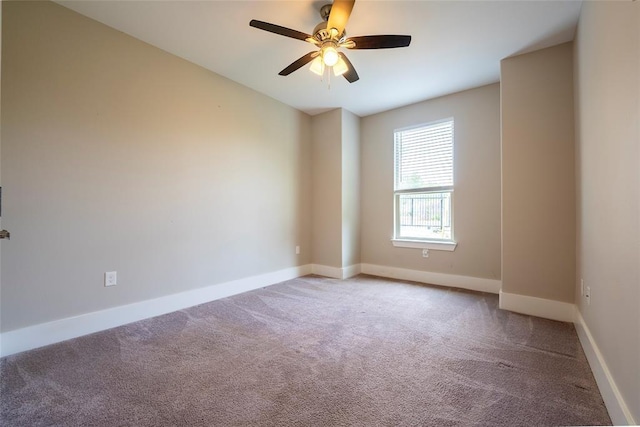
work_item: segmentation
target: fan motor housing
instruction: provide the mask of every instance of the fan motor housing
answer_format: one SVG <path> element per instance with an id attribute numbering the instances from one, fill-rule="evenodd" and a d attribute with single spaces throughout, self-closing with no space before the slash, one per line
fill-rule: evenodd
<path id="1" fill-rule="evenodd" d="M 332 39 L 331 32 L 327 28 L 327 22 L 321 22 L 315 27 L 313 31 L 313 35 L 317 40 L 321 42 Z M 333 40 L 338 41 L 346 38 L 346 30 Z"/>
<path id="2" fill-rule="evenodd" d="M 325 22 L 320 22 L 314 29 L 313 33 L 314 37 L 320 41 L 323 41 L 331 38 L 330 33 L 327 29 L 326 27 L 327 23 Z"/>

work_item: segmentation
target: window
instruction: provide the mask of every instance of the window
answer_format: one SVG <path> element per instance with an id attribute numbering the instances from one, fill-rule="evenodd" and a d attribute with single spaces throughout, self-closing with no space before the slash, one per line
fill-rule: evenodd
<path id="1" fill-rule="evenodd" d="M 395 222 L 394 245 L 399 246 L 452 250 L 456 247 L 453 238 L 452 204 L 454 186 L 453 178 L 454 164 L 453 160 L 454 126 L 453 118 L 442 121 L 395 131 L 394 136 L 395 165 L 394 196 Z"/>

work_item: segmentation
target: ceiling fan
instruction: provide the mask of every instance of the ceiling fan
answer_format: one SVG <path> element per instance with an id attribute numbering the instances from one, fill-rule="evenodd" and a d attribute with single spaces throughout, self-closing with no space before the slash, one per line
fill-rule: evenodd
<path id="1" fill-rule="evenodd" d="M 340 52 L 339 48 L 356 49 L 380 49 L 404 47 L 409 46 L 412 37 L 408 35 L 377 35 L 346 37 L 345 27 L 354 6 L 355 0 L 334 0 L 333 4 L 326 4 L 319 10 L 323 21 L 315 27 L 312 35 L 274 24 L 254 19 L 250 21 L 250 26 L 266 31 L 307 42 L 316 46 L 320 49 L 310 52 L 295 61 L 281 71 L 279 75 L 286 76 L 311 62 L 310 70 L 319 75 L 323 75 L 326 69 L 332 69 L 336 76 L 343 75 L 351 84 L 360 78 L 355 69 L 344 53 Z"/>

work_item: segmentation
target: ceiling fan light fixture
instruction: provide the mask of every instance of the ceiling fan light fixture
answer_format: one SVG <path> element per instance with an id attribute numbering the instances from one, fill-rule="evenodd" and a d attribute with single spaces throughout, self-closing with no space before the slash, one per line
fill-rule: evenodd
<path id="1" fill-rule="evenodd" d="M 335 66 L 339 59 L 338 51 L 332 44 L 326 45 L 328 46 L 323 46 L 322 51 L 322 59 L 325 65 L 330 67 Z"/>
<path id="2" fill-rule="evenodd" d="M 317 56 L 311 63 L 310 70 L 314 73 L 320 76 L 324 74 L 325 65 L 321 57 Z"/>
<path id="3" fill-rule="evenodd" d="M 333 66 L 333 71 L 335 76 L 340 76 L 347 72 L 348 71 L 348 67 L 346 63 L 342 57 L 341 56 L 335 66 Z"/>
<path id="4" fill-rule="evenodd" d="M 277 74 L 287 76 L 293 72 L 310 63 L 310 71 L 323 77 L 326 70 L 328 81 L 330 77 L 330 73 L 327 67 L 333 68 L 333 73 L 337 76 L 342 75 L 350 84 L 359 80 L 358 74 L 349 60 L 339 49 L 365 49 L 363 50 L 397 48 L 409 46 L 412 37 L 408 35 L 375 35 L 352 37 L 347 38 L 346 25 L 350 16 L 356 0 L 333 0 L 331 4 L 326 4 L 321 7 L 320 13 L 323 21 L 316 26 L 312 34 L 309 34 L 289 28 L 263 21 L 253 19 L 249 22 L 250 26 L 261 30 L 313 44 L 317 50 L 310 52 L 296 60 Z"/>

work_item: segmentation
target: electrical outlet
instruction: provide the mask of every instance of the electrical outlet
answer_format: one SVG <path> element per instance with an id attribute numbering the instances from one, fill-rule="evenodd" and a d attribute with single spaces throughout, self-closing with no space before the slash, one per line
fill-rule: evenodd
<path id="1" fill-rule="evenodd" d="M 300 246 L 296 246 L 295 248 L 295 252 L 297 255 L 300 254 Z"/>
<path id="2" fill-rule="evenodd" d="M 429 249 L 424 249 L 423 248 L 422 255 L 424 258 L 428 258 L 429 256 Z"/>
<path id="3" fill-rule="evenodd" d="M 110 272 L 105 272 L 104 277 L 104 285 L 105 287 L 114 286 L 117 284 L 117 273 L 116 271 L 112 271 Z"/>
<path id="4" fill-rule="evenodd" d="M 591 293 L 590 286 L 586 286 L 585 288 L 585 292 L 584 297 L 586 298 L 587 304 L 588 305 L 590 305 L 591 299 Z"/>

